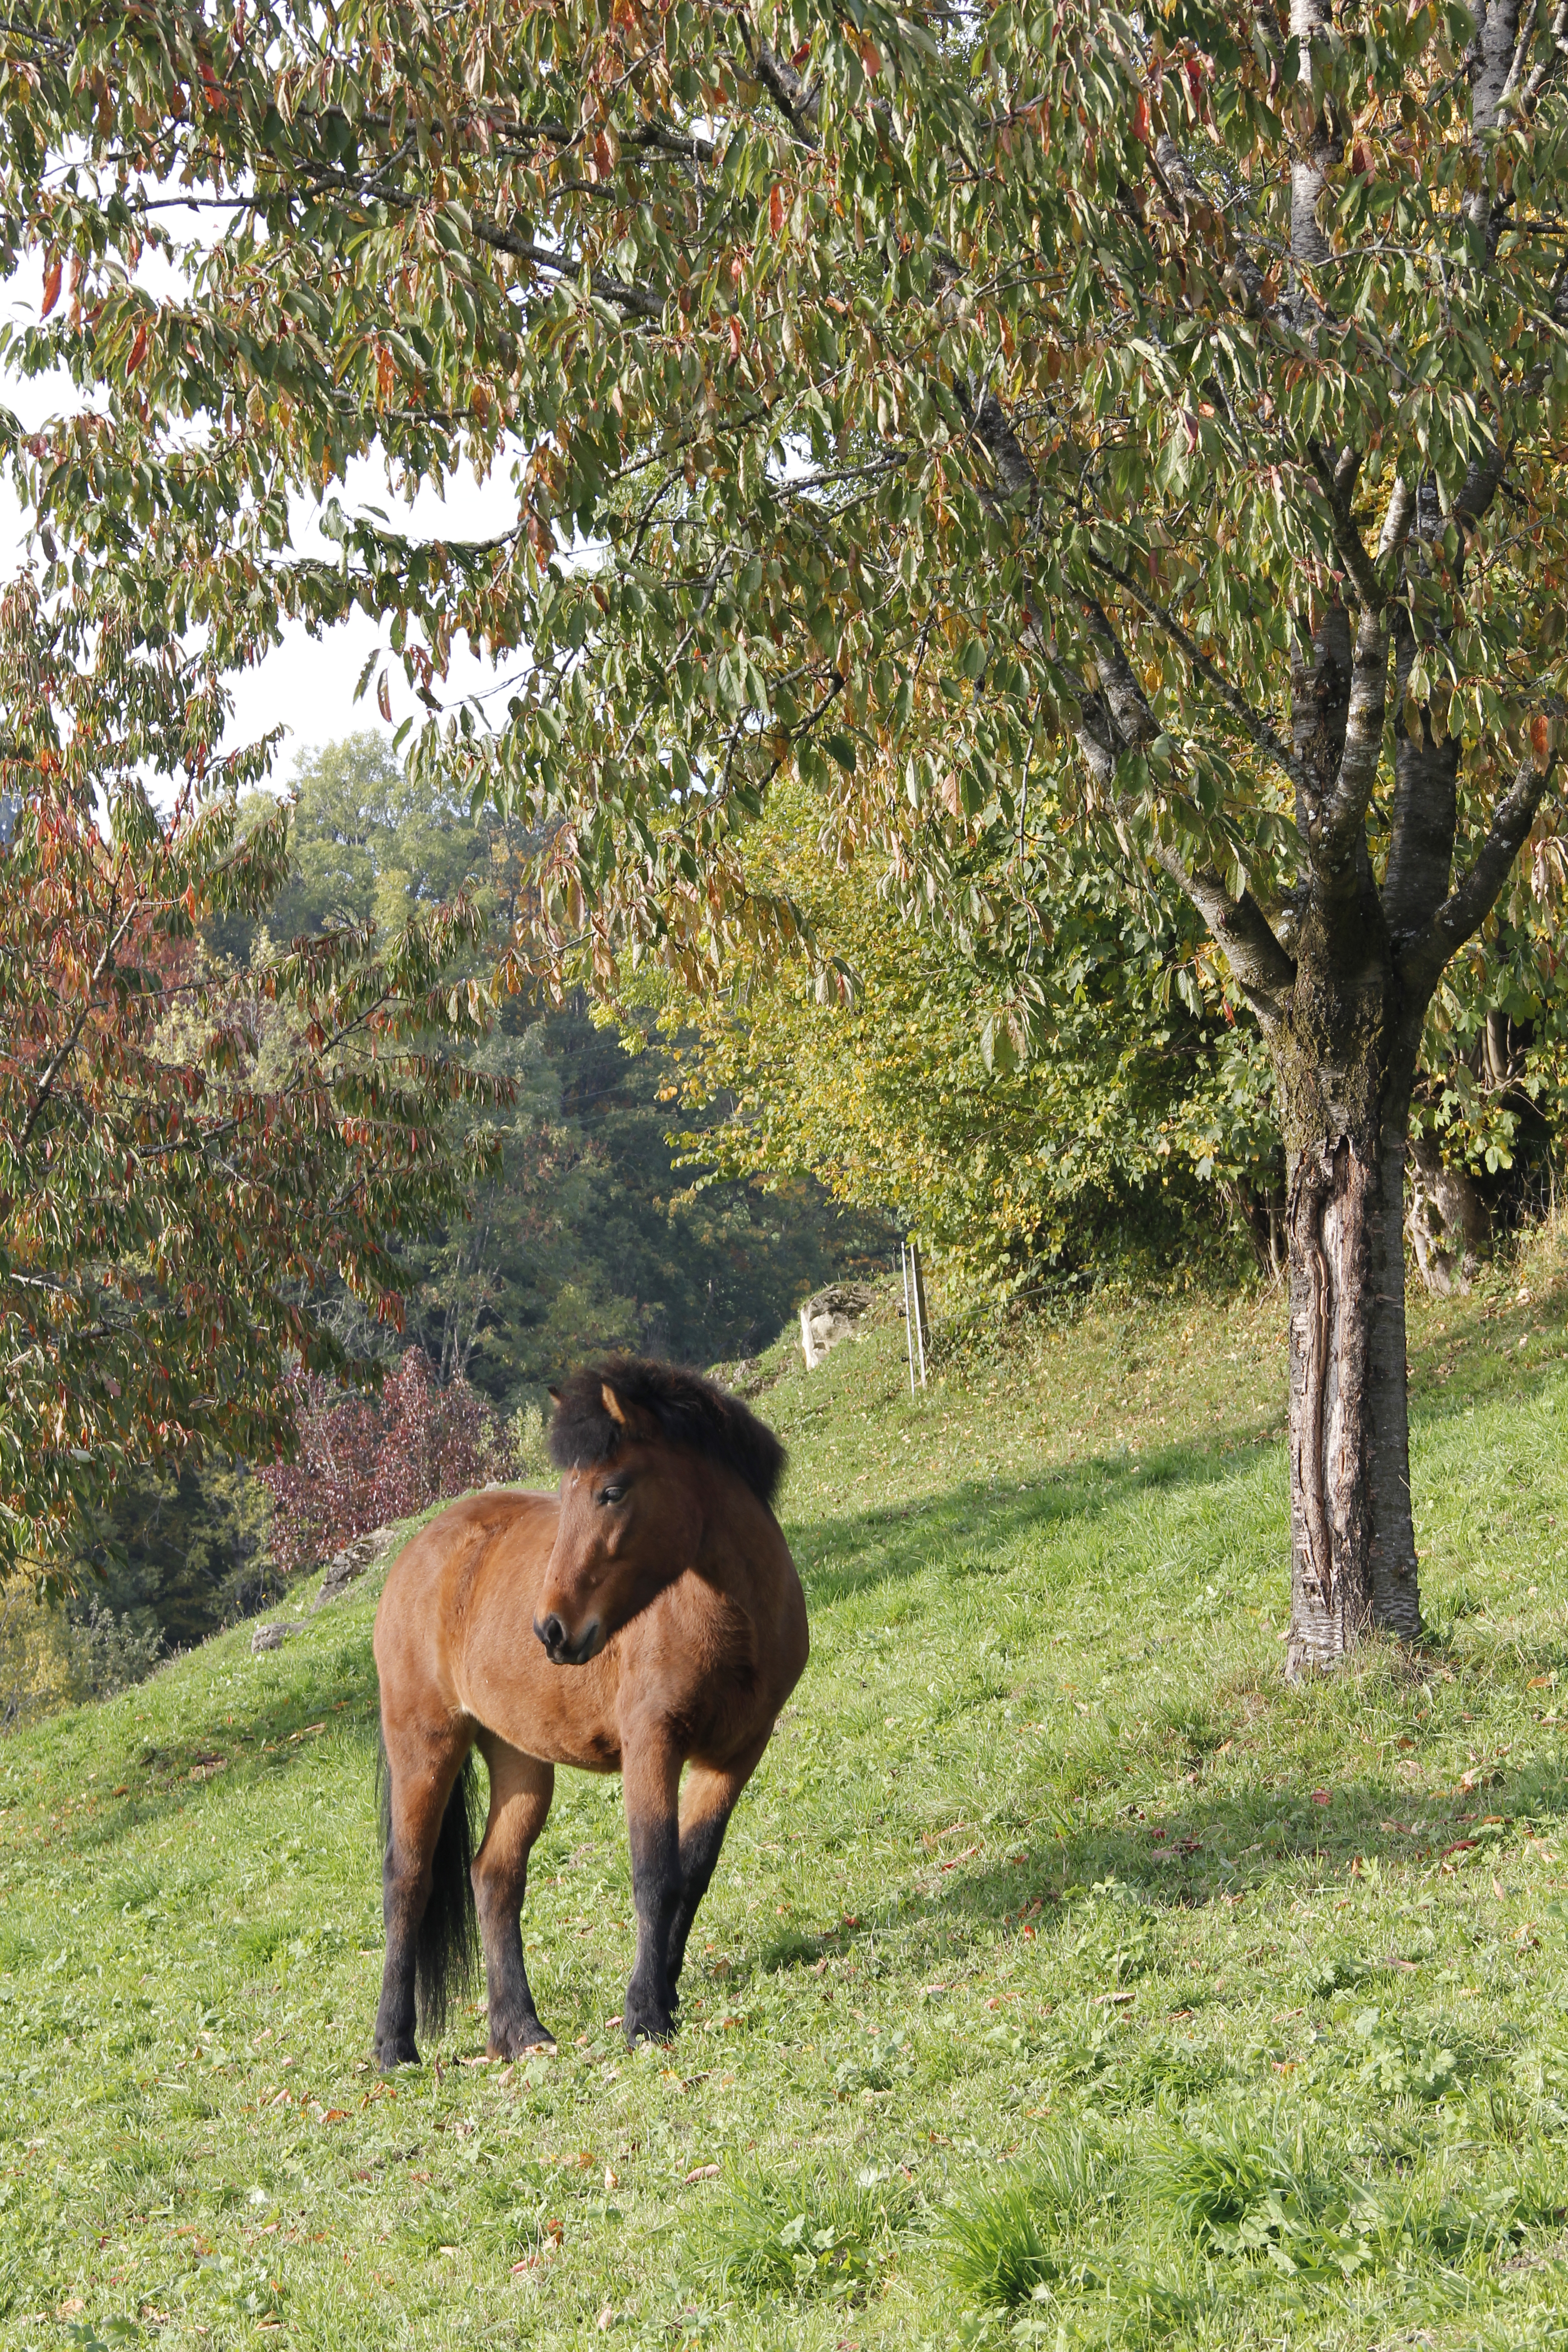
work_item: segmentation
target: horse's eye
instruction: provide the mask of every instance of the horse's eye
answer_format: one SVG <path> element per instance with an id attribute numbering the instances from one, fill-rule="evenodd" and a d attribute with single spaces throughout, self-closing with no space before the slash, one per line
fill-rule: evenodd
<path id="1" fill-rule="evenodd" d="M 598 1499 L 602 1505 L 614 1505 L 622 1500 L 626 1491 L 624 1486 L 612 1484 L 604 1487 L 601 1491 Z"/>

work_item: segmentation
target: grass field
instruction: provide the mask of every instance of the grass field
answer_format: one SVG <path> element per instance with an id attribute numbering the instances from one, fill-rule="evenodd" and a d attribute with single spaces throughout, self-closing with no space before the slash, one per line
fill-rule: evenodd
<path id="1" fill-rule="evenodd" d="M 369 1591 L 335 1603 L 281 1651 L 255 1659 L 241 1629 L 110 1704 L 55 1718 L 0 1746 L 0 2342 L 13 2347 L 743 2345 L 793 2347 L 1547 2345 L 1568 2334 L 1568 1880 L 1558 1701 L 1568 1703 L 1568 1371 L 1565 1304 L 1543 1244 L 1505 1281 L 1413 1317 L 1417 1518 L 1430 1639 L 1413 1657 L 1373 1654 L 1335 1684 L 1289 1691 L 1279 1677 L 1288 1587 L 1280 1303 L 1126 1306 L 953 1367 L 911 1402 L 890 1320 L 807 1379 L 783 1348 L 761 1406 L 793 1448 L 784 1517 L 813 1607 L 814 1659 L 736 1820 L 694 1940 L 679 2042 L 630 2057 L 613 2026 L 634 1947 L 618 1783 L 563 1775 L 523 1924 L 533 1985 L 560 2056 L 490 2067 L 477 2004 L 423 2069 L 382 2080 L 367 2063 L 381 1958 Z"/>

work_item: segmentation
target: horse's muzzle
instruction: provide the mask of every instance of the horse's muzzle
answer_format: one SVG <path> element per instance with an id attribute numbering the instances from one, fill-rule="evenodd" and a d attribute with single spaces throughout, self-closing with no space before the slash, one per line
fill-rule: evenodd
<path id="1" fill-rule="evenodd" d="M 575 1644 L 568 1640 L 566 1630 L 559 1616 L 552 1612 L 542 1621 L 533 1620 L 533 1630 L 552 1664 L 580 1665 L 588 1662 L 603 1645 L 601 1620 L 592 1620 Z"/>

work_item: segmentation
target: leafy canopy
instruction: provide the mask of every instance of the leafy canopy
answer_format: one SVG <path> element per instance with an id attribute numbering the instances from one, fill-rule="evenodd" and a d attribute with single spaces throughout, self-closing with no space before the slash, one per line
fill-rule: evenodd
<path id="1" fill-rule="evenodd" d="M 1152 862 L 1179 880 L 1250 981 L 1283 970 L 1258 908 L 1289 926 L 1306 751 L 1284 716 L 1292 664 L 1327 606 L 1401 612 L 1405 644 L 1385 725 L 1459 743 L 1460 845 L 1491 862 L 1426 943 L 1438 962 L 1476 922 L 1536 807 L 1539 782 L 1487 835 L 1500 781 L 1550 766 L 1563 683 L 1563 485 L 1556 445 L 1568 390 L 1556 225 L 1566 160 L 1559 16 L 1531 14 L 1507 55 L 1458 0 L 1317 0 L 1296 13 L 1169 0 L 1138 12 L 1005 0 L 971 11 L 795 0 L 754 8 L 596 0 L 438 11 L 416 0 L 321 7 L 109 3 L 16 13 L 0 37 L 0 262 L 42 269 L 40 321 L 5 337 L 10 366 L 69 375 L 85 405 L 6 450 L 38 535 L 40 625 L 81 659 L 96 628 L 205 633 L 215 667 L 249 659 L 290 613 L 325 628 L 354 603 L 388 619 L 386 652 L 435 707 L 457 633 L 516 665 L 507 711 L 432 715 L 418 757 L 540 825 L 544 887 L 535 959 L 600 979 L 650 953 L 701 981 L 745 940 L 787 945 L 801 927 L 786 898 L 749 891 L 735 842 L 781 773 L 815 793 L 827 833 L 879 842 L 901 905 L 938 908 L 1010 978 L 1003 1051 L 1017 1051 L 1040 1016 L 1023 950 L 1038 867 L 1092 856 L 1135 882 Z M 368 451 L 384 453 L 393 488 L 507 467 L 491 538 L 416 543 L 382 517 L 327 505 L 335 561 L 293 551 L 289 497 L 326 489 Z M 1349 817 L 1383 857 L 1389 792 L 1380 699 Z M 1394 483 L 1396 566 L 1376 571 Z"/>

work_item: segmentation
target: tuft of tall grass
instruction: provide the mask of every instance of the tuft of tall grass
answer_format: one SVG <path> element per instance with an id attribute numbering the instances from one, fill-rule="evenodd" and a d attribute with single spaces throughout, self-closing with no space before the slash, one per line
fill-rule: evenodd
<path id="1" fill-rule="evenodd" d="M 955 2284 L 984 2307 L 1000 2312 L 1026 2304 L 1068 2276 L 1071 2231 L 1086 2217 L 1115 2203 L 1121 2168 L 1120 2158 L 1079 2130 L 1050 2135 L 1034 2154 L 1026 2168 L 990 2187 L 971 2190 L 969 2200 L 951 2209 L 946 2221 L 947 2266 Z"/>
<path id="2" fill-rule="evenodd" d="M 1202 2246 L 1231 2255 L 1258 2252 L 1310 2231 L 1340 2193 L 1340 2184 L 1317 2164 L 1301 2132 L 1282 2139 L 1247 2116 L 1221 2116 L 1208 2119 L 1195 2128 L 1172 2127 L 1151 2146 L 1144 2163 L 1145 2179 L 1156 2200 L 1173 2208 L 1185 2231 Z"/>
<path id="3" fill-rule="evenodd" d="M 900 2177 L 867 2166 L 848 2181 L 818 2168 L 788 2175 L 731 2169 L 698 2232 L 695 2251 L 698 2273 L 727 2294 L 745 2303 L 818 2298 L 846 2304 L 859 2301 L 879 2284 L 895 2258 L 898 2238 L 911 2219 L 912 2195 Z"/>

